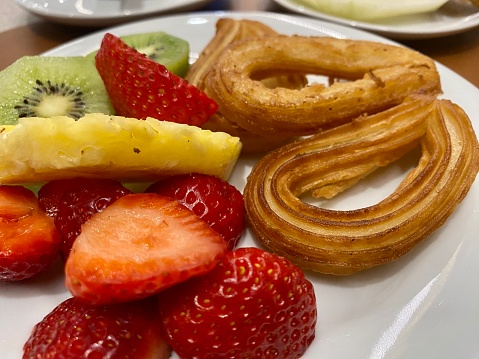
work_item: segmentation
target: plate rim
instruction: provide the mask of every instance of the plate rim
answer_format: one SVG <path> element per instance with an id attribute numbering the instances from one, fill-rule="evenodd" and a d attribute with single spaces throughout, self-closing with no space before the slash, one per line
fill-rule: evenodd
<path id="1" fill-rule="evenodd" d="M 51 55 L 55 56 L 66 48 L 70 48 L 72 45 L 80 43 L 89 38 L 100 36 L 106 32 L 121 33 L 130 28 L 134 28 L 138 23 L 145 24 L 154 23 L 161 19 L 182 19 L 192 17 L 204 17 L 219 18 L 223 17 L 240 18 L 264 18 L 282 21 L 289 23 L 293 25 L 302 26 L 305 22 L 309 22 L 316 30 L 328 35 L 340 38 L 345 38 L 350 36 L 344 34 L 343 31 L 354 33 L 354 36 L 382 42 L 403 47 L 406 46 L 397 41 L 368 31 L 363 29 L 350 27 L 344 25 L 310 17 L 299 14 L 292 14 L 263 11 L 241 11 L 219 10 L 221 11 L 207 10 L 209 11 L 190 12 L 160 15 L 115 25 L 111 27 L 98 29 L 90 33 L 80 36 L 41 53 L 40 55 Z M 443 66 L 439 62 L 437 66 Z"/>

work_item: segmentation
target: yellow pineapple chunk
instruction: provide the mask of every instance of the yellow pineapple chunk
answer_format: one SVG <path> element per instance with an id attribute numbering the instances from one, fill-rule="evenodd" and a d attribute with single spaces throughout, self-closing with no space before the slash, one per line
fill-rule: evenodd
<path id="1" fill-rule="evenodd" d="M 241 152 L 241 143 L 238 138 L 222 132 L 213 132 L 192 126 L 162 121 L 151 118 L 144 120 L 99 114 L 89 114 L 76 121 L 71 118 L 62 116 L 47 118 L 25 118 L 20 120 L 17 126 L 0 126 L 0 184 L 27 183 L 39 183 L 56 179 L 82 177 L 112 178 L 124 181 L 141 182 L 151 181 L 169 175 L 181 173 L 198 172 L 213 175 L 227 180 Z"/>

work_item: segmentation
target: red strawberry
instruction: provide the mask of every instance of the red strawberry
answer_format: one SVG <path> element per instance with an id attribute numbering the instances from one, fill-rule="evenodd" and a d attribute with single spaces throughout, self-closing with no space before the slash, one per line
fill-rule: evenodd
<path id="1" fill-rule="evenodd" d="M 147 191 L 175 198 L 194 212 L 220 234 L 227 243 L 229 249 L 233 249 L 239 240 L 245 228 L 245 209 L 242 194 L 232 185 L 225 181 L 216 177 L 204 174 L 186 174 L 169 177 L 159 181 L 150 186 Z"/>
<path id="2" fill-rule="evenodd" d="M 34 328 L 31 335 L 24 346 L 23 359 L 39 359 L 53 358 L 57 359 L 94 358 L 129 358 L 133 359 L 156 358 L 169 358 L 171 350 L 165 340 L 163 335 L 159 318 L 151 299 L 128 303 L 106 306 L 91 306 L 74 298 L 70 298 L 61 303 L 40 322 Z"/>
<path id="3" fill-rule="evenodd" d="M 77 178 L 52 181 L 46 184 L 40 189 L 38 194 L 40 206 L 53 218 L 57 229 L 62 237 L 62 241 L 61 252 L 63 259 L 67 258 L 70 252 L 73 242 L 80 233 L 82 224 L 88 220 L 93 214 L 101 211 L 119 198 L 132 192 L 117 181 L 108 179 L 97 179 Z"/>
<path id="4" fill-rule="evenodd" d="M 119 37 L 107 33 L 104 37 L 95 59 L 98 71 L 103 80 L 117 114 L 123 116 L 143 119 L 147 117 L 152 117 L 157 119 L 198 126 L 204 123 L 217 109 L 217 104 L 202 91 L 185 80 L 169 71 L 166 67 L 150 59 L 145 55 L 137 51 L 123 42 Z"/>
<path id="5" fill-rule="evenodd" d="M 222 237 L 191 211 L 172 198 L 150 193 L 126 195 L 95 215 L 83 225 L 82 232 L 75 241 L 66 264 L 66 285 L 74 296 L 82 298 L 92 303 L 109 303 L 133 300 L 143 298 L 191 277 L 206 273 L 212 269 L 227 249 Z"/>
<path id="6" fill-rule="evenodd" d="M 167 290 L 159 295 L 160 312 L 168 342 L 181 358 L 286 358 L 299 358 L 307 349 L 315 337 L 315 328 L 317 312 L 313 286 L 305 277 L 301 270 L 282 257 L 254 248 L 242 248 L 228 252 L 216 268 L 204 276 L 193 279 Z"/>
<path id="7" fill-rule="evenodd" d="M 60 245 L 60 237 L 51 218 L 40 209 L 37 198 L 33 192 L 21 186 L 0 186 L 0 281 L 17 281 L 32 277 L 42 272 L 52 264 L 58 256 Z"/>

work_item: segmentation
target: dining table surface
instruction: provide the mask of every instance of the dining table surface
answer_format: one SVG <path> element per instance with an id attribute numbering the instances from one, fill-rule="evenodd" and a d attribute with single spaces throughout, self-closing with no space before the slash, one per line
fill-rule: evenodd
<path id="1" fill-rule="evenodd" d="M 17 4 L 15 0 L 2 0 L 0 7 L 0 48 L 2 49 L 0 57 L 0 70 L 4 69 L 22 56 L 31 55 L 37 55 L 77 38 L 102 29 L 97 27 L 75 26 L 51 22 L 31 14 Z M 479 88 L 479 26 L 462 33 L 434 38 L 403 40 L 395 40 L 432 58 L 458 74 Z M 212 0 L 194 11 L 261 11 L 287 13 L 289 12 L 272 0 Z"/>

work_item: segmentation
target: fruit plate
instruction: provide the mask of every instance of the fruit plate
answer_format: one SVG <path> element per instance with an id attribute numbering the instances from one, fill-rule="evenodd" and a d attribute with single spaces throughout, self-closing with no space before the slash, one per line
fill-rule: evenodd
<path id="1" fill-rule="evenodd" d="M 58 0 L 16 0 L 17 4 L 31 13 L 53 22 L 71 25 L 99 27 L 108 26 L 149 16 L 156 14 L 179 11 L 190 11 L 198 9 L 208 4 L 212 0 L 100 0 L 64 1 Z"/>
<path id="2" fill-rule="evenodd" d="M 405 358 L 476 358 L 479 351 L 477 332 L 479 328 L 479 283 L 473 276 L 479 272 L 479 244 L 476 240 L 479 230 L 479 184 L 476 180 L 466 198 L 443 226 L 412 251 L 395 262 L 347 277 L 334 277 L 307 273 L 315 288 L 318 307 L 317 337 L 303 358 L 367 358 L 382 359 Z M 391 43 L 391 41 L 359 30 L 310 18 L 267 13 L 196 13 L 151 19 L 112 28 L 107 31 L 120 35 L 162 30 L 188 40 L 191 46 L 191 62 L 195 59 L 214 34 L 216 21 L 221 17 L 246 18 L 260 20 L 283 34 L 317 35 L 369 40 Z M 27 339 L 33 326 L 63 300 L 70 296 L 64 287 L 61 263 L 38 278 L 20 283 L 0 283 L 0 351 L 2 359 L 20 358 L 23 344 Z M 334 200 L 324 204 L 331 208 L 350 209 L 373 204 L 391 193 L 406 173 L 418 161 L 418 153 L 412 154 L 378 172 Z M 443 85 L 444 96 L 459 104 L 473 120 L 475 129 L 479 131 L 479 89 L 438 63 Z M 44 55 L 63 56 L 88 54 L 98 47 L 105 31 L 100 31 L 49 51 Z M 242 190 L 256 157 L 245 157 L 240 159 L 229 181 Z M 241 242 L 241 246 L 258 246 L 248 230 Z"/>
<path id="3" fill-rule="evenodd" d="M 399 16 L 393 19 L 384 19 L 370 22 L 362 21 L 356 21 L 324 13 L 302 4 L 299 0 L 273 0 L 284 8 L 296 13 L 364 30 L 367 30 L 389 38 L 400 39 L 419 39 L 432 38 L 455 34 L 467 31 L 475 27 L 479 26 L 479 9 L 471 4 L 466 4 L 459 0 L 451 0 L 435 12 L 403 16 Z"/>

